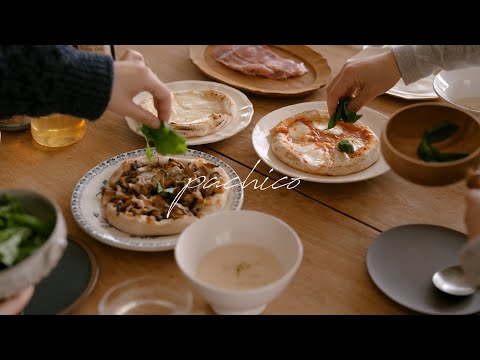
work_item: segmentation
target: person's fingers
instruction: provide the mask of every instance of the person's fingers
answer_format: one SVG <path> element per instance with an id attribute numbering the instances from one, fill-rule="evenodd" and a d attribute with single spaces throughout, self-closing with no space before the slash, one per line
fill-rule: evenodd
<path id="1" fill-rule="evenodd" d="M 151 128 L 160 128 L 160 122 L 158 118 L 153 114 L 147 110 L 144 109 L 140 106 L 132 102 L 128 103 L 126 107 L 122 110 L 126 117 L 127 116 L 132 118 L 138 122 L 143 124 Z"/>
<path id="2" fill-rule="evenodd" d="M 329 93 L 327 98 L 327 102 L 328 110 L 331 117 L 336 111 L 338 104 L 339 98 L 346 96 L 352 96 L 358 89 L 351 83 L 350 79 L 345 77 L 345 74 L 342 74 L 338 79 L 336 83 L 332 88 Z"/>
<path id="3" fill-rule="evenodd" d="M 128 48 L 120 58 L 120 60 L 125 61 L 123 60 L 132 61 L 143 63 L 145 62 L 144 59 L 143 55 L 139 52 L 134 50 L 129 49 Z"/>
<path id="4" fill-rule="evenodd" d="M 167 121 L 170 117 L 171 108 L 172 104 L 172 96 L 170 91 L 158 78 L 151 70 L 150 73 L 145 84 L 145 89 L 153 95 L 154 100 L 154 104 L 157 110 L 158 114 L 158 118 L 162 121 Z"/>
<path id="5" fill-rule="evenodd" d="M 480 190 L 478 189 L 469 189 L 466 194 L 466 198 L 467 206 L 472 206 L 476 205 L 480 207 Z"/>
<path id="6" fill-rule="evenodd" d="M 348 110 L 350 111 L 357 112 L 368 102 L 374 98 L 375 98 L 375 94 L 373 94 L 369 91 L 366 89 L 357 89 L 357 94 L 353 99 L 348 105 Z"/>
<path id="7" fill-rule="evenodd" d="M 327 106 L 330 117 L 331 116 L 335 113 L 338 102 L 339 97 L 336 97 L 336 93 L 332 95 L 332 91 L 335 87 L 338 82 L 338 81 L 341 76 L 343 69 L 330 81 L 330 82 L 327 87 L 326 91 L 327 97 Z"/>
<path id="8" fill-rule="evenodd" d="M 28 303 L 32 297 L 34 292 L 34 288 L 35 287 L 31 286 L 8 298 L 0 301 L 0 315 L 16 315 L 20 313 L 25 307 Z"/>

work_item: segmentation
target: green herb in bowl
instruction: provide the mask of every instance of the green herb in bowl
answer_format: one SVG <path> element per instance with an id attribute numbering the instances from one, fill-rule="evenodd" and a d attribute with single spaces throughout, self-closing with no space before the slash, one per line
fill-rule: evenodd
<path id="1" fill-rule="evenodd" d="M 0 268 L 6 268 L 15 265 L 35 252 L 47 239 L 54 227 L 54 223 L 42 220 L 37 217 L 27 213 L 16 198 L 12 194 L 0 194 Z"/>
<path id="2" fill-rule="evenodd" d="M 467 156 L 470 154 L 458 153 L 442 153 L 436 148 L 431 145 L 443 141 L 454 135 L 458 129 L 458 125 L 447 122 L 443 122 L 431 129 L 424 132 L 421 143 L 419 145 L 417 152 L 419 158 L 427 162 L 444 162 L 458 160 Z"/>

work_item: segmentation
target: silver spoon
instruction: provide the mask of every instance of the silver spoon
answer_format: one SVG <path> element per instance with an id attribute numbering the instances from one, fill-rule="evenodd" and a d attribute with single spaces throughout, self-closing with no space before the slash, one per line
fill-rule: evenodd
<path id="1" fill-rule="evenodd" d="M 448 294 L 458 296 L 467 296 L 473 294 L 476 290 L 476 288 L 470 285 L 467 281 L 463 270 L 461 266 L 457 265 L 453 266 L 447 267 L 438 271 L 433 275 L 432 280 L 435 286 L 440 290 Z"/>

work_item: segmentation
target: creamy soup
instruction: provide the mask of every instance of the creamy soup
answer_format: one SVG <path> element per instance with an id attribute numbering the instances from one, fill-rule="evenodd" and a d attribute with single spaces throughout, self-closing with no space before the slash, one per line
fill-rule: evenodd
<path id="1" fill-rule="evenodd" d="M 266 250 L 262 247 L 255 245 L 246 244 L 238 245 L 234 244 L 219 247 L 209 252 L 201 259 L 198 267 L 196 273 L 199 279 L 218 287 L 237 290 L 257 288 L 273 282 L 279 279 L 283 275 L 284 270 L 279 260 L 271 253 Z"/>
<path id="2" fill-rule="evenodd" d="M 466 97 L 464 98 L 463 98 L 456 100 L 456 104 L 457 104 L 466 108 L 477 111 L 480 111 L 480 97 Z"/>

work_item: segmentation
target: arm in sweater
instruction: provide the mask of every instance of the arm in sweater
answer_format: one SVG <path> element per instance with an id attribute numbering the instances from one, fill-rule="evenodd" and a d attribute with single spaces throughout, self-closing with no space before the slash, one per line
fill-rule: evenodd
<path id="1" fill-rule="evenodd" d="M 430 75 L 438 68 L 449 70 L 471 66 L 480 65 L 480 45 L 406 45 L 402 46 L 393 46 L 392 49 L 396 59 L 402 78 L 407 85 Z"/>
<path id="2" fill-rule="evenodd" d="M 110 99 L 113 81 L 113 60 L 109 56 L 79 51 L 68 45 L 0 45 L 0 118 L 6 118 L 16 115 L 42 116 L 54 113 L 63 113 L 92 120 L 99 118 L 105 110 Z"/>

